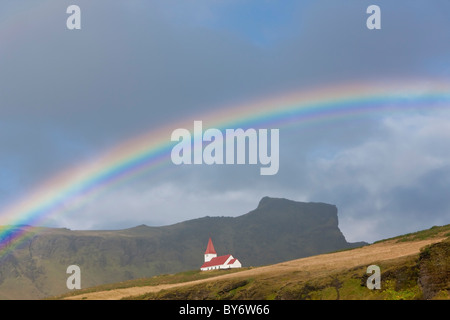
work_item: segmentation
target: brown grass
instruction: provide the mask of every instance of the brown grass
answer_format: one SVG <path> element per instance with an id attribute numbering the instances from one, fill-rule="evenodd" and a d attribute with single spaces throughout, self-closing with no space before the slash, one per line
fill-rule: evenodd
<path id="1" fill-rule="evenodd" d="M 306 280 L 326 275 L 341 270 L 345 270 L 359 266 L 367 266 L 371 264 L 376 264 L 380 262 L 418 254 L 421 248 L 434 243 L 442 241 L 445 237 L 440 237 L 420 241 L 402 242 L 398 242 L 395 240 L 390 240 L 351 250 L 319 255 L 251 269 L 240 272 L 221 275 L 215 277 L 181 283 L 127 288 L 96 292 L 82 294 L 65 298 L 65 299 L 102 300 L 116 300 L 128 297 L 142 295 L 148 293 L 153 293 L 172 288 L 189 286 L 207 282 L 230 279 L 249 278 L 257 276 L 270 277 L 275 275 L 279 276 L 293 272 L 301 272 Z"/>

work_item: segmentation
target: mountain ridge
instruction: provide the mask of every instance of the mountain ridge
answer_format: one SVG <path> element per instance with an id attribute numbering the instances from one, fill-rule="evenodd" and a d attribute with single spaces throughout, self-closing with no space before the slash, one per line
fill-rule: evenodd
<path id="1" fill-rule="evenodd" d="M 166 226 L 154 227 L 143 225 L 121 230 L 71 230 L 64 228 L 36 228 L 36 233 L 9 256 L 3 259 L 0 265 L 0 298 L 20 297 L 29 298 L 40 298 L 66 292 L 67 266 L 74 264 L 80 266 L 82 273 L 82 282 L 84 287 L 199 268 L 203 261 L 203 254 L 209 237 L 213 238 L 215 248 L 219 255 L 231 253 L 242 262 L 243 266 L 259 266 L 364 245 L 364 242 L 348 243 L 338 227 L 337 207 L 329 204 L 296 202 L 288 199 L 264 197 L 259 202 L 257 208 L 245 214 L 235 217 L 204 217 L 185 221 Z"/>

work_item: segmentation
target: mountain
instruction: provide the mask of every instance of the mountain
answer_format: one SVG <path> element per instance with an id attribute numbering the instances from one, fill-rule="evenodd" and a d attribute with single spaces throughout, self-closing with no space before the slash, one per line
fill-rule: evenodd
<path id="1" fill-rule="evenodd" d="M 78 265 L 81 270 L 81 286 L 85 287 L 168 273 L 198 269 L 203 262 L 203 256 L 209 236 L 213 239 L 214 245 L 218 255 L 231 254 L 240 260 L 243 266 L 260 266 L 363 245 L 364 242 L 348 243 L 338 227 L 337 206 L 323 203 L 304 203 L 283 199 L 263 197 L 255 210 L 237 217 L 206 217 L 190 220 L 167 226 L 151 227 L 143 225 L 124 230 L 86 231 L 73 231 L 68 229 L 32 228 L 33 236 L 0 260 L 0 299 L 35 299 L 67 292 L 66 281 L 69 276 L 65 271 L 69 265 Z"/>

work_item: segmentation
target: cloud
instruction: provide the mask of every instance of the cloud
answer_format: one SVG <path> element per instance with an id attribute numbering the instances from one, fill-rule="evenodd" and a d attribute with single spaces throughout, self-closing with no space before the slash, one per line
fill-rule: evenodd
<path id="1" fill-rule="evenodd" d="M 450 201 L 447 196 L 447 187 L 450 177 L 449 151 L 443 147 L 450 134 L 447 125 L 450 113 L 443 109 L 429 114 L 403 114 L 383 117 L 379 122 L 370 121 L 372 128 L 365 131 L 361 130 L 357 139 L 345 138 L 353 132 L 343 130 L 340 137 L 336 132 L 342 131 L 342 126 L 337 124 L 320 138 L 290 149 L 286 141 L 280 147 L 284 152 L 286 169 L 278 175 L 261 179 L 257 167 L 241 166 L 169 166 L 156 174 L 144 175 L 135 181 L 108 192 L 63 221 L 57 220 L 61 224 L 76 229 L 109 227 L 114 229 L 133 226 L 144 223 L 150 225 L 163 225 L 204 216 L 237 216 L 248 212 L 256 207 L 262 196 L 283 197 L 299 201 L 326 202 L 336 204 L 339 210 L 340 227 L 348 241 L 371 241 L 417 230 L 437 224 L 447 224 Z M 336 143 L 337 149 L 323 148 L 320 141 L 326 145 Z M 324 126 L 312 127 L 310 133 L 323 130 Z M 353 128 L 365 127 L 363 123 Z"/>
<path id="2" fill-rule="evenodd" d="M 394 236 L 395 234 L 415 231 L 421 226 L 433 223 L 445 224 L 449 217 L 446 210 L 450 202 L 444 195 L 446 191 L 445 185 L 449 172 L 449 151 L 444 145 L 450 134 L 450 130 L 446 124 L 450 116 L 448 111 L 442 110 L 436 113 L 411 115 L 405 114 L 393 117 L 385 117 L 381 123 L 382 134 L 374 136 L 367 136 L 364 142 L 340 150 L 330 158 L 318 158 L 309 163 L 314 198 L 322 198 L 338 205 L 344 223 L 343 230 L 355 241 L 354 235 L 360 233 L 361 229 L 352 228 L 346 223 L 356 224 L 358 219 L 365 221 L 374 220 L 372 232 L 365 237 L 372 240 L 382 237 Z"/>
<path id="3" fill-rule="evenodd" d="M 200 184 L 194 183 L 187 186 L 174 182 L 166 182 L 153 186 L 134 184 L 133 186 L 127 185 L 110 191 L 79 209 L 70 211 L 63 215 L 47 221 L 47 225 L 54 226 L 67 226 L 73 229 L 121 229 L 142 224 L 153 226 L 173 224 L 185 220 L 208 216 L 238 216 L 248 212 L 256 207 L 261 197 L 258 190 L 251 188 L 241 188 L 220 192 L 207 190 Z"/>
<path id="4" fill-rule="evenodd" d="M 450 8 L 449 1 L 435 0 L 432 5 L 421 2 L 378 0 L 382 13 L 382 30 L 371 32 L 365 27 L 366 9 L 370 1 L 351 1 L 345 5 L 336 1 L 193 1 L 78 1 L 82 11 L 82 30 L 73 33 L 65 28 L 66 3 L 49 1 L 38 6 L 34 1 L 6 1 L 1 4 L 0 15 L 4 24 L 0 31 L 0 151 L 0 208 L 16 199 L 55 173 L 97 156 L 105 150 L 138 134 L 186 117 L 262 97 L 303 88 L 354 81 L 363 82 L 376 79 L 450 77 L 450 22 L 445 14 Z M 351 241 L 372 240 L 427 226 L 431 221 L 445 223 L 447 203 L 444 195 L 448 169 L 448 112 L 428 112 L 346 120 L 282 129 L 280 133 L 280 171 L 275 177 L 259 176 L 259 166 L 232 166 L 168 167 L 156 174 L 146 175 L 122 187 L 112 190 L 72 214 L 51 221 L 56 225 L 74 228 L 116 228 L 138 224 L 163 224 L 205 215 L 240 215 L 252 210 L 263 196 L 278 196 L 301 201 L 321 201 L 335 204 L 339 207 L 340 227 Z"/>

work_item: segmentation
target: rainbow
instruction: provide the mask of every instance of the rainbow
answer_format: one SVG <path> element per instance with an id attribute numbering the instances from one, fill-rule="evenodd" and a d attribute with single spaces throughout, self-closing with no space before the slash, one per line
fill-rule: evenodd
<path id="1" fill-rule="evenodd" d="M 334 121 L 356 117 L 362 115 L 385 115 L 394 112 L 403 112 L 417 109 L 424 110 L 450 107 L 450 81 L 434 80 L 401 81 L 378 83 L 354 83 L 301 90 L 234 106 L 222 107 L 211 112 L 153 129 L 146 133 L 120 144 L 116 147 L 103 153 L 92 161 L 68 169 L 45 182 L 20 201 L 0 210 L 0 225 L 6 226 L 0 230 L 0 258 L 34 234 L 31 227 L 16 227 L 20 225 L 42 226 L 52 217 L 73 212 L 82 205 L 88 203 L 113 186 L 148 172 L 155 171 L 164 166 L 173 165 L 170 160 L 171 149 L 175 143 L 170 140 L 172 131 L 178 128 L 191 128 L 194 120 L 203 120 L 204 127 L 225 128 L 242 128 L 268 126 L 284 127 L 311 124 L 322 121 Z"/>

